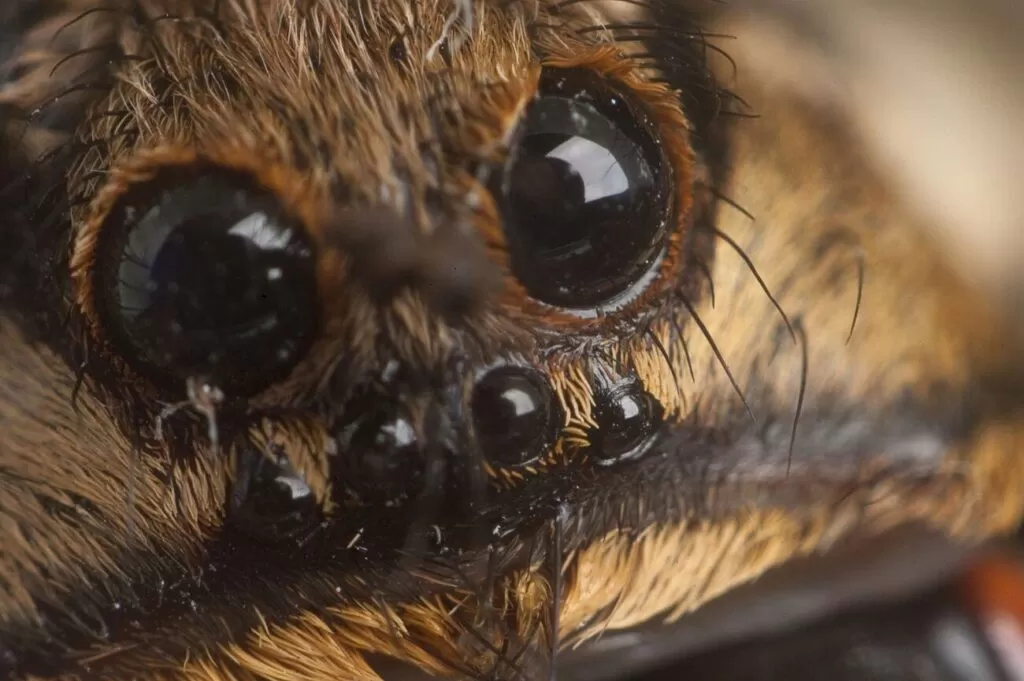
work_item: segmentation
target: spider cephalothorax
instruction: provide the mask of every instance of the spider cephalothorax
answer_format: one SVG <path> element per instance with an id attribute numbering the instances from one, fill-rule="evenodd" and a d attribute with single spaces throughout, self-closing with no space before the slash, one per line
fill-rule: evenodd
<path id="1" fill-rule="evenodd" d="M 992 408 L 990 378 L 1010 365 L 997 322 L 942 262 L 828 114 L 745 83 L 742 94 L 765 115 L 754 121 L 720 80 L 704 8 L 664 2 L 539 2 L 143 0 L 45 2 L 11 52 L 0 99 L 13 115 L 6 127 L 13 172 L 4 195 L 8 318 L 0 322 L 0 418 L 6 437 L 0 452 L 0 669 L 35 678 L 371 678 L 382 655 L 440 674 L 533 679 L 546 674 L 559 647 L 645 622 L 672 620 L 786 560 L 916 521 L 971 538 L 1011 527 L 1021 513 L 1020 429 Z"/>

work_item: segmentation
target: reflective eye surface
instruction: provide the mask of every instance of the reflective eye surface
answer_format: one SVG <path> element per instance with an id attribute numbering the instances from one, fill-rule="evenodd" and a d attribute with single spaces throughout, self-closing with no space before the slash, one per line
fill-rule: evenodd
<path id="1" fill-rule="evenodd" d="M 99 249 L 98 309 L 112 335 L 135 350 L 124 355 L 137 358 L 150 378 L 178 386 L 190 375 L 203 374 L 228 392 L 251 392 L 287 374 L 312 342 L 317 319 L 314 254 L 302 231 L 285 216 L 273 196 L 255 190 L 243 180 L 218 174 L 176 183 L 161 183 L 163 189 L 116 207 L 104 229 L 105 244 Z"/>
<path id="2" fill-rule="evenodd" d="M 373 398 L 374 409 L 360 416 L 345 428 L 340 438 L 343 455 L 335 474 L 339 489 L 347 489 L 363 503 L 396 503 L 414 496 L 419 492 L 423 481 L 424 466 L 419 437 L 411 421 L 400 407 L 383 398 Z"/>
<path id="3" fill-rule="evenodd" d="M 669 169 L 644 113 L 589 70 L 549 70 L 542 78 L 538 97 L 528 108 L 503 178 L 504 221 L 514 272 L 529 294 L 541 302 L 568 309 L 623 304 L 640 292 L 632 290 L 651 272 L 664 248 L 670 213 Z"/>
<path id="4" fill-rule="evenodd" d="M 517 367 L 500 367 L 485 374 L 475 388 L 472 399 L 472 407 L 477 443 L 484 457 L 494 464 L 505 466 L 520 466 L 536 461 L 553 440 L 557 426 L 553 396 L 545 381 L 533 370 Z"/>
<path id="5" fill-rule="evenodd" d="M 300 541 L 312 531 L 320 521 L 320 510 L 315 496 L 308 486 L 282 456 L 276 460 L 246 447 L 239 455 L 235 479 L 232 489 L 231 506 L 231 519 L 235 527 L 250 537 L 263 543 L 276 544 L 290 540 Z"/>
<path id="6" fill-rule="evenodd" d="M 594 434 L 595 456 L 604 463 L 612 463 L 641 455 L 650 443 L 661 420 L 663 410 L 656 400 L 644 390 L 639 381 L 629 380 L 597 393 L 594 417 L 600 426 Z"/>

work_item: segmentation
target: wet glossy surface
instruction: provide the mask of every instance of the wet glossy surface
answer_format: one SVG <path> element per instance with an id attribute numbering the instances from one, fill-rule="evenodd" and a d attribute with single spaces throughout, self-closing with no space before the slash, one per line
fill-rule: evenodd
<path id="1" fill-rule="evenodd" d="M 383 396 L 360 399 L 354 406 L 369 409 L 344 426 L 338 438 L 339 452 L 338 460 L 332 464 L 332 474 L 336 480 L 335 491 L 346 490 L 359 502 L 375 504 L 393 504 L 417 495 L 422 489 L 425 464 L 420 438 L 410 417 L 402 408 Z"/>
<path id="2" fill-rule="evenodd" d="M 154 196 L 122 205 L 112 218 L 121 224 L 109 225 L 112 241 L 108 266 L 101 269 L 100 295 L 115 336 L 132 345 L 148 371 L 169 382 L 197 375 L 208 376 L 228 390 L 248 392 L 286 373 L 302 357 L 312 337 L 317 315 L 313 251 L 298 226 L 287 219 L 274 199 L 247 186 L 239 179 L 213 175 L 187 182 L 175 177 L 174 183 L 161 186 Z"/>
<path id="3" fill-rule="evenodd" d="M 542 377 L 531 369 L 523 367 L 500 367 L 489 372 L 481 378 L 474 390 L 472 406 L 477 445 L 485 459 L 492 463 L 503 466 L 515 466 L 527 464 L 537 459 L 552 442 L 555 427 L 553 395 Z"/>
<path id="4" fill-rule="evenodd" d="M 651 442 L 660 423 L 662 409 L 655 399 L 645 392 L 639 381 L 626 380 L 599 391 L 596 397 L 595 417 L 600 427 L 594 434 L 594 456 L 603 462 L 611 463 L 641 455 Z"/>
<path id="5" fill-rule="evenodd" d="M 552 70 L 542 80 L 541 93 L 527 113 L 504 180 L 505 228 L 511 248 L 515 273 L 531 295 L 544 303 L 569 308 L 585 308 L 607 304 L 626 293 L 649 271 L 662 249 L 667 222 L 667 192 L 663 189 L 666 172 L 660 151 L 639 113 L 598 78 L 572 70 Z"/>
<path id="6" fill-rule="evenodd" d="M 320 522 L 319 506 L 310 488 L 283 457 L 260 453 L 245 447 L 238 454 L 238 460 L 231 498 L 231 521 L 235 527 L 254 540 L 269 544 L 280 544 L 284 542 L 301 542 Z"/>

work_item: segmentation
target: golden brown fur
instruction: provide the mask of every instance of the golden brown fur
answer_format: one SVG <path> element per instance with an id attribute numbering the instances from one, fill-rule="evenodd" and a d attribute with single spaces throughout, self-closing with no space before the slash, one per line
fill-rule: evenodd
<path id="1" fill-rule="evenodd" d="M 724 171 L 689 147 L 688 120 L 670 87 L 655 82 L 659 69 L 638 57 L 643 45 L 615 42 L 615 32 L 589 31 L 601 18 L 588 2 L 556 12 L 555 2 L 474 4 L 472 36 L 460 35 L 447 2 L 397 0 L 346 2 L 223 0 L 210 21 L 192 0 L 130 2 L 162 20 L 140 27 L 129 13 L 95 12 L 90 0 L 65 0 L 26 37 L 12 59 L 25 67 L 20 78 L 0 87 L 0 101 L 30 112 L 102 60 L 92 54 L 60 62 L 75 50 L 109 45 L 142 58 L 117 61 L 112 85 L 93 101 L 70 137 L 40 125 L 29 134 L 30 150 L 78 139 L 105 142 L 70 159 L 65 190 L 75 200 L 64 256 L 69 327 L 34 344 L 17 302 L 0 325 L 0 631 L 0 651 L 20 656 L 24 637 L 54 621 L 53 669 L 11 667 L 28 677 L 209 680 L 374 679 L 373 655 L 391 656 L 436 674 L 540 678 L 546 673 L 554 634 L 566 646 L 657 618 L 673 620 L 788 560 L 918 520 L 968 542 L 1013 529 L 1024 515 L 1024 432 L 1018 404 L 1007 405 L 993 382 L 1021 361 L 995 311 L 957 276 L 913 216 L 886 187 L 833 112 L 746 79 L 742 51 L 735 88 L 761 117 L 714 123 L 729 145 Z M 167 398 L 116 355 L 92 309 L 94 250 L 109 206 L 134 183 L 196 158 L 250 172 L 277 194 L 315 238 L 326 240 L 337 208 L 382 204 L 411 216 L 414 231 L 428 241 L 444 224 L 470 223 L 505 282 L 464 324 L 448 323 L 412 290 L 382 307 L 362 291 L 343 254 L 329 251 L 318 265 L 325 327 L 309 356 L 288 379 L 252 399 L 253 408 L 288 407 L 285 417 L 246 424 L 255 442 L 280 442 L 328 512 L 352 524 L 344 559 L 294 565 L 263 554 L 219 554 L 235 452 L 211 452 L 206 421 L 186 408 L 167 421 L 168 438 L 157 438 L 153 424 Z M 714 290 L 678 254 L 664 266 L 666 281 L 693 298 L 693 317 L 673 294 L 656 291 L 626 312 L 645 322 L 583 321 L 533 306 L 508 271 L 496 207 L 465 161 L 501 158 L 544 64 L 584 64 L 611 74 L 651 107 L 674 166 L 681 234 L 706 214 L 749 257 L 791 322 L 792 332 L 742 257 L 719 239 L 709 267 Z M 374 541 L 354 519 L 373 517 L 328 484 L 326 417 L 307 402 L 339 375 L 350 382 L 380 367 L 385 346 L 400 363 L 441 370 L 457 352 L 479 365 L 511 353 L 545 370 L 565 413 L 560 441 L 537 466 L 493 477 L 492 498 L 517 501 L 501 540 L 419 563 L 375 564 Z M 595 400 L 588 374 L 597 366 L 636 374 L 678 431 L 670 453 L 602 469 L 585 457 Z M 107 641 L 68 633 L 105 627 L 113 601 L 125 607 L 164 577 L 159 607 L 111 623 Z M 80 391 L 66 347 L 88 347 L 90 362 Z M 713 201 L 711 186 L 718 170 L 725 176 L 715 190 L 743 207 Z M 732 380 L 742 388 L 757 424 L 746 417 Z M 568 480 L 526 493 L 535 480 Z M 431 395 L 409 398 L 425 411 Z"/>

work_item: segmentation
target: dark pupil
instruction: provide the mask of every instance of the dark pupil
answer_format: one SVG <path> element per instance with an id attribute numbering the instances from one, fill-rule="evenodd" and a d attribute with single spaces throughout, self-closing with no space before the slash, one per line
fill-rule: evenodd
<path id="1" fill-rule="evenodd" d="M 623 99 L 589 79 L 571 72 L 558 78 L 550 77 L 543 94 L 528 110 L 523 132 L 506 177 L 506 226 L 517 276 L 532 296 L 546 303 L 572 308 L 599 305 L 625 292 L 649 270 L 661 251 L 666 220 L 660 151 Z"/>
<path id="2" fill-rule="evenodd" d="M 509 367 L 494 370 L 485 376 L 475 388 L 472 403 L 475 432 L 480 451 L 489 460 L 500 465 L 521 465 L 532 461 L 542 454 L 552 435 L 552 396 L 543 381 L 530 370 Z"/>
<path id="3" fill-rule="evenodd" d="M 315 284 L 311 253 L 296 228 L 285 221 L 271 198 L 210 180 L 169 191 L 133 224 L 129 224 L 114 281 L 115 313 L 124 334 L 148 362 L 180 381 L 195 373 L 208 376 L 229 387 L 241 388 L 252 377 L 258 382 L 269 381 L 287 371 L 300 356 L 311 335 L 311 325 L 315 315 Z"/>

